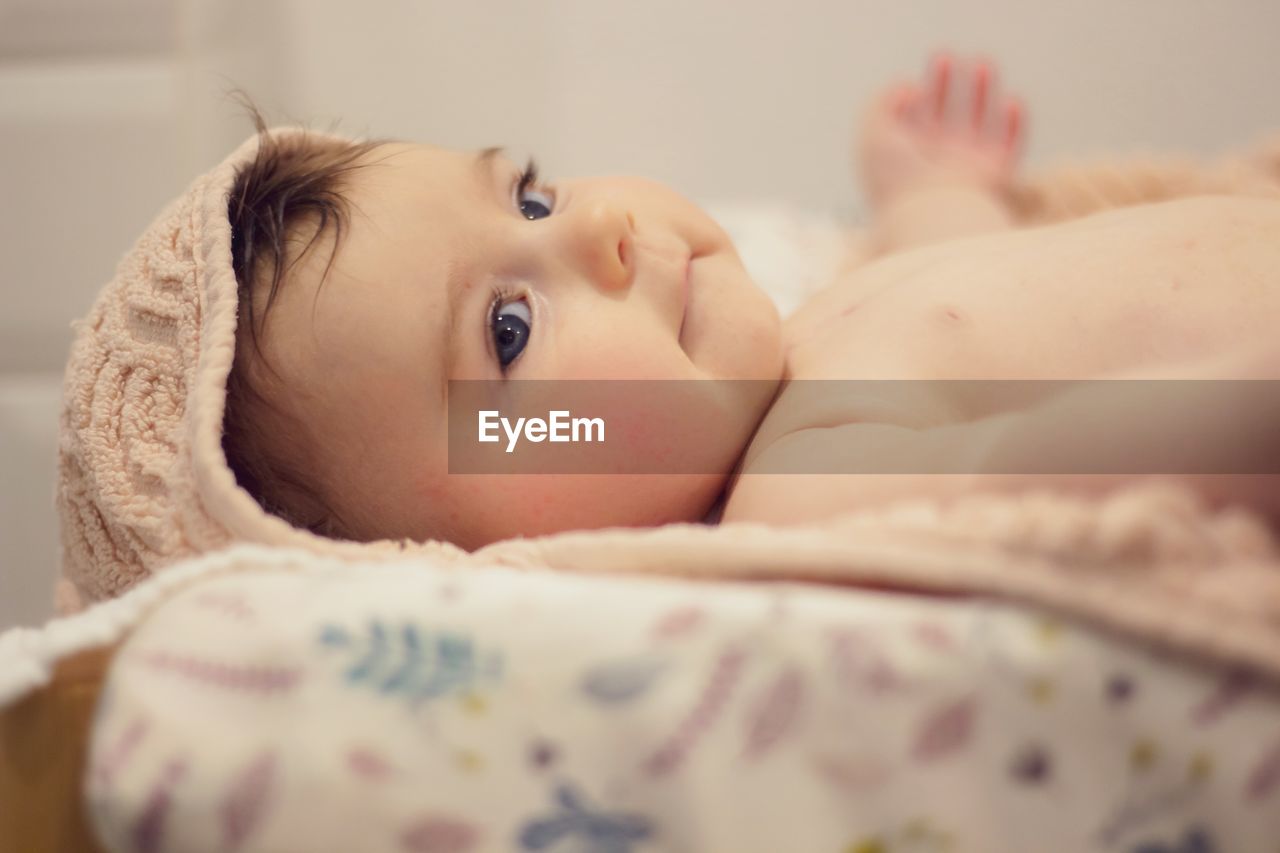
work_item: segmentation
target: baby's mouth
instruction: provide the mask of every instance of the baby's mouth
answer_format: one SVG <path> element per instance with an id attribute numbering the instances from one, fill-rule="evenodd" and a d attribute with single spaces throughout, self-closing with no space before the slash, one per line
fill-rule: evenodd
<path id="1" fill-rule="evenodd" d="M 689 304 L 691 292 L 691 271 L 694 258 L 691 254 L 684 263 L 681 285 L 681 318 L 678 333 L 678 339 L 682 347 L 684 346 L 684 334 L 688 322 Z"/>

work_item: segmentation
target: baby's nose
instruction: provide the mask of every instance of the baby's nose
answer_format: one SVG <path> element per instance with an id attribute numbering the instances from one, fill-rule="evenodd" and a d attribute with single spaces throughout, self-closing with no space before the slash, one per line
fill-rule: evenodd
<path id="1" fill-rule="evenodd" d="M 624 205 L 612 200 L 600 200 L 582 206 L 570 226 L 575 246 L 575 253 L 589 278 L 604 290 L 616 290 L 629 286 L 634 272 L 634 217 Z"/>

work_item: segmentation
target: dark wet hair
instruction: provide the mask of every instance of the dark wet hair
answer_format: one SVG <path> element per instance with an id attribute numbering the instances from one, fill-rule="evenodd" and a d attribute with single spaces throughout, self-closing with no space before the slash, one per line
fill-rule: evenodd
<path id="1" fill-rule="evenodd" d="M 270 134 L 262 114 L 245 95 L 238 96 L 257 130 L 259 146 L 253 159 L 238 172 L 226 208 L 232 231 L 232 263 L 238 285 L 238 309 L 235 358 L 227 383 L 222 444 L 227 461 L 239 485 L 251 494 L 263 509 L 295 526 L 330 538 L 353 539 L 352 528 L 331 503 L 317 479 L 304 437 L 309 434 L 297 417 L 276 403 L 280 395 L 266 392 L 265 384 L 280 378 L 261 350 L 269 314 L 282 287 L 287 287 L 292 269 L 331 231 L 333 239 L 320 285 L 327 277 L 350 221 L 349 204 L 342 193 L 352 173 L 363 166 L 362 158 L 385 142 L 381 140 L 353 142 L 307 132 L 280 137 Z"/>

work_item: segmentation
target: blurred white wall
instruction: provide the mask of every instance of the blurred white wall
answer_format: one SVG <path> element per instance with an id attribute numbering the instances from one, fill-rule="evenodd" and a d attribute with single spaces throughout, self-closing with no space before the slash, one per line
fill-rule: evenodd
<path id="1" fill-rule="evenodd" d="M 916 71 L 938 46 L 996 57 L 1031 107 L 1030 163 L 1117 150 L 1174 149 L 1209 153 L 1280 127 L 1280 4 L 1272 0 L 1084 0 L 1058 4 L 1011 1 L 795 0 L 791 3 L 678 0 L 448 3 L 437 0 L 349 3 L 311 0 L 0 0 L 0 370 L 0 626 L 43 618 L 56 555 L 51 503 L 57 376 L 70 339 L 69 320 L 83 313 L 123 252 L 166 200 L 231 149 L 251 128 L 225 93 L 243 87 L 276 122 L 302 121 L 359 134 L 413 138 L 461 148 L 501 144 L 537 155 L 548 176 L 629 171 L 667 181 L 698 200 L 782 200 L 856 219 L 861 213 L 846 154 L 857 110 L 886 80 Z"/>

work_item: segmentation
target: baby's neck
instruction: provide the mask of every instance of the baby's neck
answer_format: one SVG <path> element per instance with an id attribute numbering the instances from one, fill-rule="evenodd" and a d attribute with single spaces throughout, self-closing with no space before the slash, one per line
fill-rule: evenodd
<path id="1" fill-rule="evenodd" d="M 703 518 L 701 524 L 717 525 L 721 522 L 727 502 L 734 489 L 741 474 L 748 451 L 767 416 L 777 402 L 783 390 L 790 380 L 788 371 L 777 383 L 771 399 L 752 430 L 751 434 L 742 445 L 738 459 L 725 481 L 723 488 Z"/>

